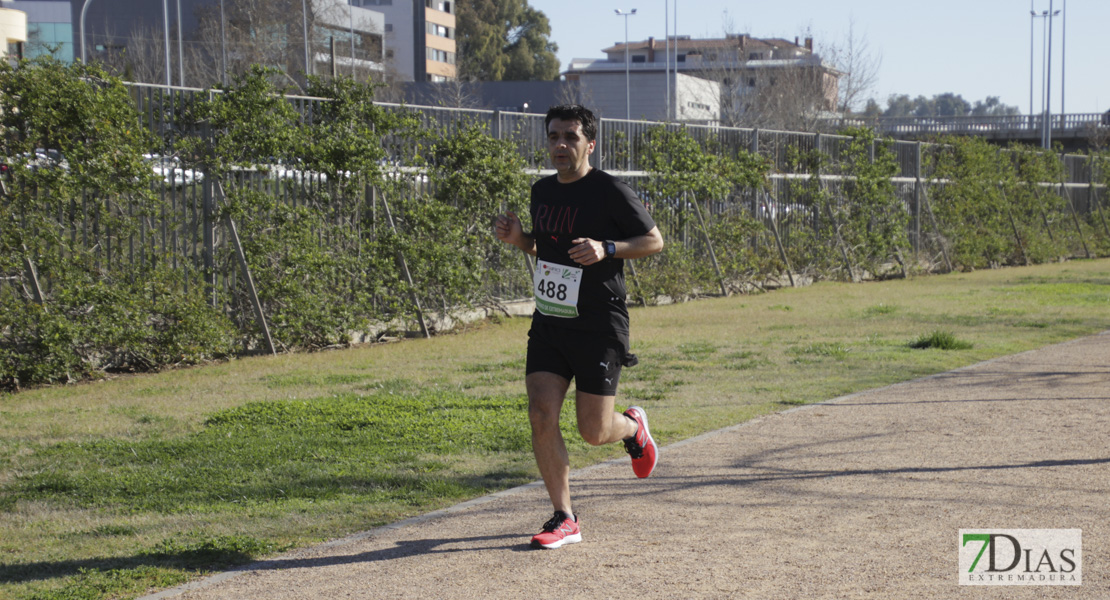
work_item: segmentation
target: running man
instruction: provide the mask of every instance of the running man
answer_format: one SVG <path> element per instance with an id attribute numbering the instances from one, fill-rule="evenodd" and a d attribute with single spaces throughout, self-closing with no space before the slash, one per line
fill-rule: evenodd
<path id="1" fill-rule="evenodd" d="M 541 179 L 532 186 L 530 211 L 533 231 L 525 234 L 519 217 L 511 212 L 498 216 L 494 230 L 498 238 L 537 258 L 533 288 L 537 305 L 529 335 L 526 368 L 526 382 L 534 456 L 556 512 L 531 541 L 532 547 L 549 549 L 581 541 L 581 532 L 571 504 L 568 452 L 559 427 L 560 412 L 572 378 L 576 386 L 575 403 L 578 431 L 591 446 L 624 441 L 637 477 L 648 478 L 656 465 L 657 451 L 644 410 L 634 405 L 622 414 L 615 411 L 616 392 L 622 367 L 635 364 L 635 356 L 629 352 L 629 316 L 625 302 L 624 259 L 641 258 L 661 251 L 664 243 L 658 228 L 629 185 L 588 164 L 596 145 L 597 122 L 592 112 L 579 105 L 552 106 L 545 119 L 549 157 L 558 174 Z"/>

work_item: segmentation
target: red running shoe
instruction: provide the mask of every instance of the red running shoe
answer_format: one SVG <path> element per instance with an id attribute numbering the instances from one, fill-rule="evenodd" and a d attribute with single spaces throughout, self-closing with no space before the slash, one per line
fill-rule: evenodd
<path id="1" fill-rule="evenodd" d="M 582 538 L 578 524 L 577 519 L 570 519 L 564 511 L 555 511 L 554 516 L 544 524 L 542 531 L 531 539 L 531 547 L 538 549 L 553 549 L 558 548 L 565 544 L 582 542 Z"/>
<path id="2" fill-rule="evenodd" d="M 631 437 L 623 440 L 627 451 L 632 459 L 632 467 L 637 477 L 646 478 L 651 475 L 656 465 L 658 453 L 656 445 L 649 431 L 647 418 L 644 409 L 638 406 L 633 406 L 626 410 L 623 414 L 636 421 L 638 425 L 637 433 Z"/>

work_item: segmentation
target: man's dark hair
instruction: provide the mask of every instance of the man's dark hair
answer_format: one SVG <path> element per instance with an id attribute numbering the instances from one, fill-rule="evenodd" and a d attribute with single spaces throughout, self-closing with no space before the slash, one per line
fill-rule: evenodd
<path id="1" fill-rule="evenodd" d="M 550 107 L 545 118 L 545 132 L 548 131 L 549 124 L 553 119 L 557 119 L 569 121 L 578 121 L 581 125 L 582 130 L 588 141 L 595 141 L 597 133 L 597 123 L 595 115 L 588 109 L 580 105 L 575 104 L 573 105 L 561 105 Z"/>

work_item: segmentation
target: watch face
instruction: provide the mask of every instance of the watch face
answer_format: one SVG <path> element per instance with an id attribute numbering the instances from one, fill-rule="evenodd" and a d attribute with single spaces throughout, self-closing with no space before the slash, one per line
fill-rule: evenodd
<path id="1" fill-rule="evenodd" d="M 615 247 L 615 243 L 606 241 L 605 246 L 605 252 L 608 257 L 614 257 L 616 252 Z"/>

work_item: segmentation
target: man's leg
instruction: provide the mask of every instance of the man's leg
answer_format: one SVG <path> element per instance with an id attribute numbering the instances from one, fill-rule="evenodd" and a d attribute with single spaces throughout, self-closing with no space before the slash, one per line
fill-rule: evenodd
<path id="1" fill-rule="evenodd" d="M 583 439 L 591 445 L 598 446 L 616 442 L 634 436 L 637 431 L 637 423 L 623 414 L 615 412 L 615 396 L 604 396 L 576 391 L 576 412 L 578 428 Z"/>
<path id="2" fill-rule="evenodd" d="M 602 396 L 578 391 L 576 397 L 576 407 L 579 432 L 587 443 L 598 446 L 622 440 L 632 460 L 632 468 L 637 477 L 644 478 L 649 477 L 655 468 L 658 456 L 658 449 L 648 429 L 647 417 L 643 408 L 636 406 L 631 407 L 622 414 L 614 412 L 615 396 Z"/>
<path id="3" fill-rule="evenodd" d="M 572 514 L 569 484 L 569 459 L 565 443 L 559 428 L 559 418 L 564 399 L 569 387 L 569 381 L 561 376 L 547 372 L 535 372 L 526 376 L 526 385 L 529 401 L 529 418 L 531 426 L 533 451 L 540 472 L 555 510 Z"/>

